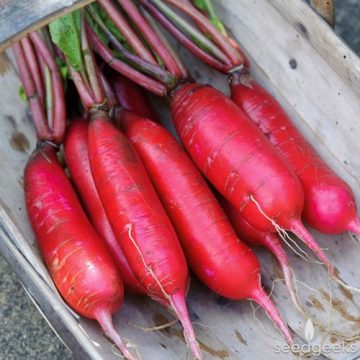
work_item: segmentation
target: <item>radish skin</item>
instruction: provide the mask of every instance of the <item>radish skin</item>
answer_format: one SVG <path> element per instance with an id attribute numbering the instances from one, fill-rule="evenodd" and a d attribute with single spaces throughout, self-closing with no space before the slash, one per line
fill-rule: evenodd
<path id="1" fill-rule="evenodd" d="M 178 142 L 165 128 L 154 122 L 127 111 L 122 111 L 119 125 L 135 147 L 148 173 L 177 232 L 190 266 L 194 272 L 210 289 L 219 294 L 230 299 L 239 300 L 247 298 L 255 300 L 265 309 L 269 316 L 282 332 L 289 343 L 294 343 L 289 330 L 266 293 L 262 290 L 260 280 L 260 265 L 256 256 L 250 249 L 239 240 L 215 197 L 195 165 Z"/>
<path id="2" fill-rule="evenodd" d="M 88 138 L 90 164 L 97 189 L 111 225 L 129 263 L 137 278 L 150 296 L 164 305 L 173 309 L 184 327 L 184 334 L 194 356 L 198 359 L 202 358 L 199 347 L 194 335 L 185 302 L 185 295 L 189 280 L 186 261 L 175 232 L 139 158 L 132 146 L 125 136 L 110 123 L 107 115 L 99 112 L 90 119 Z"/>
<path id="3" fill-rule="evenodd" d="M 283 229 L 295 233 L 317 256 L 327 267 L 332 274 L 334 269 L 324 252 L 317 244 L 301 222 L 301 218 L 304 202 L 304 195 L 298 178 L 268 141 L 258 128 L 237 105 L 220 92 L 209 86 L 190 83 L 179 88 L 173 97 L 171 110 L 176 130 L 186 149 L 196 164 L 217 189 L 242 215 L 248 222 L 258 229 L 267 232 Z"/>
<path id="4" fill-rule="evenodd" d="M 116 344 L 127 359 L 134 359 L 112 325 L 111 314 L 118 310 L 123 300 L 123 285 L 118 272 L 107 250 L 88 220 L 64 171 L 58 161 L 53 147 L 46 145 L 40 150 L 36 150 L 30 158 L 25 169 L 24 179 L 25 183 L 25 198 L 27 211 L 30 222 L 38 240 L 38 244 L 51 276 L 57 288 L 64 299 L 74 311 L 88 318 L 97 320 L 103 328 L 105 332 Z"/>
<path id="5" fill-rule="evenodd" d="M 145 291 L 135 276 L 124 255 L 120 245 L 114 234 L 106 215 L 104 208 L 101 202 L 92 176 L 89 159 L 88 148 L 88 122 L 83 119 L 74 119 L 71 123 L 67 130 L 67 133 L 64 145 L 64 151 L 67 165 L 74 183 L 95 229 L 108 246 L 109 250 L 113 257 L 123 279 L 126 290 L 140 294 L 145 294 Z"/>
<path id="6" fill-rule="evenodd" d="M 144 92 L 142 88 L 137 85 L 127 78 L 117 73 L 116 76 L 111 78 L 111 80 L 116 97 L 121 107 L 127 110 L 132 111 L 146 118 L 154 120 L 156 119 L 156 115 L 149 100 Z"/>
<path id="7" fill-rule="evenodd" d="M 278 102 L 262 87 L 244 73 L 233 77 L 231 88 L 231 97 L 247 114 L 283 156 L 287 163 L 297 174 L 304 190 L 305 200 L 303 215 L 306 222 L 318 231 L 328 234 L 337 234 L 348 230 L 360 236 L 360 222 L 358 218 L 354 194 L 348 184 L 344 181 L 328 166 L 314 149 L 296 128 L 289 117 Z"/>

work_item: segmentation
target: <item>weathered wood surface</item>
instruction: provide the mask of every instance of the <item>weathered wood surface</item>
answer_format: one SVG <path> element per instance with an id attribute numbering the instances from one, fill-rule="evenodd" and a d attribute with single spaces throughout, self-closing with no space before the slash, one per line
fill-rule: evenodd
<path id="1" fill-rule="evenodd" d="M 286 3 L 279 0 L 229 0 L 218 3 L 220 12 L 253 61 L 253 74 L 281 101 L 301 130 L 326 159 L 351 185 L 360 201 L 360 144 L 359 140 L 360 125 L 356 120 L 360 110 L 360 98 L 356 86 L 347 80 L 344 72 L 335 72 L 333 67 L 339 57 L 335 44 L 338 40 L 325 24 L 308 8 L 301 8 L 301 16 L 291 12 L 303 5 L 299 0 L 285 1 L 289 6 L 278 9 Z M 11 263 L 34 299 L 60 335 L 79 357 L 84 356 L 95 359 L 118 359 L 94 323 L 74 317 L 55 293 L 40 259 L 24 211 L 22 181 L 22 169 L 34 145 L 32 126 L 26 116 L 24 106 L 16 95 L 19 82 L 10 62 L 3 57 L 0 64 L 0 201 L 0 235 L 2 239 L 0 250 Z M 190 310 L 203 351 L 205 359 L 293 359 L 292 354 L 275 354 L 275 346 L 283 344 L 282 339 L 261 310 L 256 311 L 256 320 L 248 301 L 228 302 L 220 299 L 194 280 L 188 301 Z M 348 292 L 342 291 L 333 283 L 330 291 L 327 273 L 318 265 L 306 262 L 288 251 L 293 266 L 297 277 L 299 294 L 309 313 L 324 325 L 331 318 L 330 326 L 350 336 L 360 331 L 359 295 L 350 296 Z M 128 298 L 122 309 L 116 316 L 116 325 L 127 339 L 136 345 L 144 360 L 185 359 L 186 350 L 179 323 L 167 330 L 145 333 L 132 327 L 128 322 L 147 327 L 152 327 L 171 319 L 170 315 L 158 305 L 146 299 Z M 339 236 L 324 236 L 314 232 L 315 237 L 324 248 L 328 248 L 329 257 L 333 260 L 343 279 L 354 286 L 360 287 L 360 258 L 359 245 L 347 234 Z M 264 251 L 258 251 L 263 264 L 264 282 L 270 290 L 274 284 L 273 297 L 301 343 L 304 339 L 305 319 L 297 314 L 290 302 L 283 283 L 279 280 L 279 269 L 272 257 Z M 190 69 L 200 68 L 192 73 L 200 82 L 209 82 L 221 89 L 226 90 L 226 79 L 222 76 L 204 68 L 187 53 L 181 50 L 181 55 Z M 293 26 L 293 19 L 301 18 L 305 20 L 312 15 L 318 20 L 316 39 L 326 38 L 335 48 L 328 56 L 324 56 L 321 40 L 314 42 L 308 26 L 308 37 L 302 36 L 299 24 Z M 351 358 L 349 353 L 326 353 L 323 358 L 340 360 Z M 345 64 L 347 70 L 360 77 L 355 58 L 354 62 Z M 341 342 L 336 336 L 327 336 L 324 342 L 329 344 Z M 334 300 L 333 312 L 325 299 L 329 293 Z M 312 343 L 317 343 L 320 339 L 321 332 L 318 328 Z M 296 59 L 297 66 L 294 70 L 289 64 L 290 59 Z M 303 282 L 315 290 L 304 288 Z"/>
<path id="2" fill-rule="evenodd" d="M 30 31 L 32 31 L 48 23 L 54 18 L 73 10 L 93 1 L 94 0 L 0 0 L 0 52 L 1 52 L 12 43 Z"/>

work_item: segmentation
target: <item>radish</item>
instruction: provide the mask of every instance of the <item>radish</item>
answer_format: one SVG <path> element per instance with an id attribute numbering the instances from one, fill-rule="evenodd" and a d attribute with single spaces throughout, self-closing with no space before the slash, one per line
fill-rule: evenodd
<path id="1" fill-rule="evenodd" d="M 193 160 L 223 196 L 239 210 L 247 221 L 260 230 L 270 232 L 279 231 L 283 236 L 287 236 L 284 230 L 289 230 L 299 236 L 328 268 L 333 273 L 332 265 L 321 248 L 317 244 L 301 222 L 301 214 L 303 209 L 304 195 L 298 178 L 259 130 L 237 106 L 222 94 L 209 86 L 204 86 L 186 82 L 183 77 L 171 91 L 173 120 L 179 136 Z M 183 4 L 170 0 L 168 2 L 197 22 L 201 23 L 201 29 L 206 29 L 211 40 L 203 36 L 187 24 L 182 30 L 191 34 L 201 46 L 206 47 L 211 57 L 229 69 L 233 69 L 244 60 L 239 51 L 231 45 L 227 36 L 219 36 L 215 28 L 207 23 L 207 19 L 195 9 L 189 11 L 191 4 L 188 0 Z M 165 15 L 179 25 L 183 20 L 179 21 L 177 14 L 161 1 L 141 1 L 143 5 L 154 13 Z M 99 54 L 105 61 L 109 61 L 109 53 L 99 37 L 92 36 L 92 42 Z M 125 10 L 130 18 L 138 25 L 141 14 L 135 7 L 127 6 Z M 149 38 L 148 42 L 155 53 L 167 45 L 157 43 Z M 150 89 L 148 82 L 142 86 Z M 142 18 L 141 23 L 147 23 L 146 19 Z M 153 92 L 159 94 L 154 87 Z M 137 77 L 130 77 L 136 81 Z M 112 37 L 108 34 L 110 42 Z"/>
<path id="2" fill-rule="evenodd" d="M 74 119 L 71 123 L 67 130 L 64 146 L 64 150 L 66 161 L 70 174 L 95 229 L 105 242 L 117 265 L 124 283 L 126 290 L 144 295 L 145 291 L 135 276 L 126 259 L 122 251 L 119 243 L 113 232 L 100 199 L 92 176 L 89 159 L 88 150 L 88 122 L 83 119 Z"/>
<path id="3" fill-rule="evenodd" d="M 97 113 L 90 121 L 88 140 L 90 163 L 96 186 L 110 222 L 116 236 L 120 242 L 125 255 L 132 269 L 142 285 L 151 297 L 169 308 L 177 315 L 184 327 L 185 337 L 193 353 L 197 359 L 201 359 L 200 351 L 190 321 L 185 302 L 185 295 L 188 285 L 188 273 L 186 261 L 176 235 L 170 222 L 138 156 L 125 136 L 116 129 L 109 121 L 108 117 Z"/>
<path id="4" fill-rule="evenodd" d="M 119 124 L 136 149 L 144 164 L 161 199 L 175 227 L 190 265 L 195 274 L 213 291 L 225 297 L 235 300 L 239 300 L 247 298 L 255 301 L 264 308 L 268 315 L 283 333 L 288 342 L 292 344 L 293 340 L 289 330 L 281 318 L 275 306 L 261 286 L 260 273 L 260 265 L 256 256 L 250 249 L 239 240 L 219 204 L 201 174 L 181 146 L 169 132 L 158 124 L 127 111 L 122 111 Z"/>
<path id="5" fill-rule="evenodd" d="M 110 122 L 109 111 L 105 94 L 106 87 L 103 82 L 93 54 L 88 42 L 85 19 L 81 12 L 76 15 L 76 12 L 59 19 L 51 25 L 53 40 L 65 53 L 74 82 L 86 111 L 89 113 L 90 121 L 88 132 L 88 148 L 90 167 L 98 194 L 114 233 L 134 274 L 149 296 L 153 298 L 173 311 L 183 325 L 185 338 L 196 359 L 202 359 L 186 306 L 185 297 L 189 282 L 187 264 L 178 239 L 170 221 L 137 154 L 125 136 Z M 72 37 L 78 42 L 77 55 L 74 60 L 73 49 L 70 53 L 66 45 L 74 44 Z M 78 16 L 72 27 L 67 26 L 67 16 Z M 74 28 L 80 33 L 74 33 Z"/>
<path id="6" fill-rule="evenodd" d="M 283 156 L 287 163 L 297 174 L 304 190 L 305 202 L 303 213 L 304 219 L 314 228 L 322 233 L 335 234 L 350 231 L 360 235 L 360 222 L 357 216 L 355 197 L 349 185 L 338 176 L 323 160 L 297 129 L 281 106 L 271 95 L 244 72 L 233 76 L 231 84 L 231 97 L 247 114 Z"/>
<path id="7" fill-rule="evenodd" d="M 54 149 L 50 145 L 45 145 L 34 152 L 27 164 L 24 175 L 26 206 L 30 222 L 37 238 L 40 249 L 55 285 L 66 302 L 74 311 L 88 318 L 97 320 L 106 334 L 118 347 L 127 359 L 134 359 L 113 326 L 111 315 L 119 309 L 123 300 L 123 284 L 120 276 L 107 250 L 88 220 L 64 171 L 58 161 Z"/>
<path id="8" fill-rule="evenodd" d="M 13 45 L 13 49 L 26 95 L 29 102 L 38 141 L 37 149 L 32 154 L 26 166 L 24 176 L 25 203 L 30 222 L 38 241 L 39 248 L 57 289 L 70 307 L 83 316 L 97 320 L 106 334 L 119 348 L 127 359 L 135 359 L 130 353 L 112 324 L 111 314 L 118 310 L 123 300 L 123 283 L 109 254 L 88 220 L 65 173 L 56 156 L 56 152 L 64 136 L 66 120 L 64 96 L 60 74 L 51 49 L 50 50 L 40 34 L 33 32 L 27 39 Z M 46 78 L 46 86 L 42 81 Z M 35 67 L 39 71 L 32 71 Z"/>
<path id="9" fill-rule="evenodd" d="M 277 230 L 281 233 L 283 229 L 293 232 L 309 247 L 328 268 L 333 273 L 332 265 L 321 248 L 317 244 L 301 222 L 301 215 L 303 208 L 304 194 L 297 176 L 289 169 L 283 160 L 256 126 L 233 102 L 220 92 L 209 86 L 193 84 L 186 84 L 177 91 L 174 96 L 171 109 L 174 123 L 179 136 L 194 161 L 204 174 L 224 197 L 233 205 L 250 224 L 261 231 L 270 232 Z"/>
<path id="10" fill-rule="evenodd" d="M 229 202 L 222 198 L 220 201 L 225 212 L 238 235 L 249 247 L 257 247 L 259 246 L 267 248 L 275 257 L 279 263 L 284 274 L 284 279 L 292 301 L 298 310 L 303 314 L 303 310 L 296 293 L 296 289 L 294 285 L 294 277 L 293 270 L 291 269 L 287 255 L 282 245 L 281 240 L 278 235 L 273 233 L 260 231 L 254 227 L 241 216 L 241 215 Z"/>
<path id="11" fill-rule="evenodd" d="M 156 119 L 156 115 L 151 105 L 149 100 L 146 96 L 141 88 L 127 78 L 119 74 L 115 76 L 109 76 L 117 99 L 122 108 L 132 111 L 146 118 L 154 120 Z"/>

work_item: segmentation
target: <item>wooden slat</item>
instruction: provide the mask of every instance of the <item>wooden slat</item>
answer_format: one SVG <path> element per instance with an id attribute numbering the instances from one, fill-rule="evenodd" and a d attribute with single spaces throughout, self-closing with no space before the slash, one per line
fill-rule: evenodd
<path id="1" fill-rule="evenodd" d="M 55 18 L 82 6 L 83 6 L 93 1 L 94 0 L 0 0 L 0 52 L 4 51 L 4 49 L 23 36 L 27 33 L 47 24 Z"/>
<path id="2" fill-rule="evenodd" d="M 309 8 L 308 4 L 301 0 L 269 0 L 284 16 L 287 19 L 303 38 L 307 39 L 324 59 L 336 74 L 338 74 L 351 88 L 357 95 L 360 95 L 360 59 L 326 23 L 322 20 Z M 316 71 L 316 64 L 314 64 L 314 71 Z"/>

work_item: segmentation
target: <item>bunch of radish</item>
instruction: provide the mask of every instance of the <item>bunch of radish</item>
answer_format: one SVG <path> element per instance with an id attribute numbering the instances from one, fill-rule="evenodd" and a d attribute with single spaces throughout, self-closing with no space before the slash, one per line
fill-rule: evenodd
<path id="1" fill-rule="evenodd" d="M 30 108 L 37 135 L 37 145 L 26 166 L 24 176 L 24 185 L 26 206 L 30 222 L 37 238 L 40 249 L 51 276 L 59 292 L 70 307 L 83 316 L 97 320 L 108 337 L 112 339 L 122 352 L 129 359 L 134 359 L 112 324 L 111 314 L 118 310 L 123 300 L 124 289 L 121 277 L 104 243 L 89 221 L 66 174 L 57 157 L 57 153 L 65 135 L 66 117 L 64 96 L 61 76 L 53 55 L 53 48 L 47 42 L 48 35 L 44 29 L 41 34 L 35 31 L 12 47 L 14 51 L 24 89 Z"/>
<path id="2" fill-rule="evenodd" d="M 261 284 L 260 264 L 255 254 L 248 246 L 264 246 L 274 254 L 283 269 L 285 282 L 295 307 L 303 311 L 295 290 L 293 273 L 281 242 L 289 237 L 287 231 L 292 232 L 308 246 L 337 281 L 331 262 L 302 223 L 302 217 L 314 228 L 325 233 L 360 232 L 354 196 L 349 186 L 328 167 L 295 127 L 275 99 L 256 83 L 248 74 L 249 62 L 216 15 L 210 1 L 196 1 L 196 7 L 191 1 L 159 0 L 117 0 L 100 0 L 50 23 L 51 44 L 46 28 L 14 44 L 19 70 L 36 129 L 38 145 L 25 170 L 25 191 L 28 214 L 45 260 L 55 284 L 65 301 L 80 314 L 97 320 L 126 358 L 133 358 L 112 325 L 111 314 L 119 308 L 123 297 L 123 282 L 127 291 L 149 296 L 172 311 L 182 324 L 185 338 L 195 358 L 202 358 L 189 316 L 185 299 L 189 284 L 188 265 L 199 279 L 214 292 L 231 300 L 251 299 L 257 302 L 267 313 L 290 345 L 294 343 L 291 332 Z M 207 64 L 224 73 L 230 73 L 231 99 L 212 87 L 192 82 L 183 64 L 160 33 L 155 21 L 159 23 L 184 46 Z M 65 58 L 82 105 L 83 113 L 70 121 L 65 138 L 66 116 L 62 81 L 54 57 L 55 52 Z M 156 95 L 169 97 L 173 123 L 182 145 L 157 121 L 155 113 L 148 100 L 140 90 L 139 85 Z M 56 153 L 62 143 L 69 172 L 77 194 L 57 159 Z M 217 194 L 209 187 L 206 179 L 215 187 Z"/>

